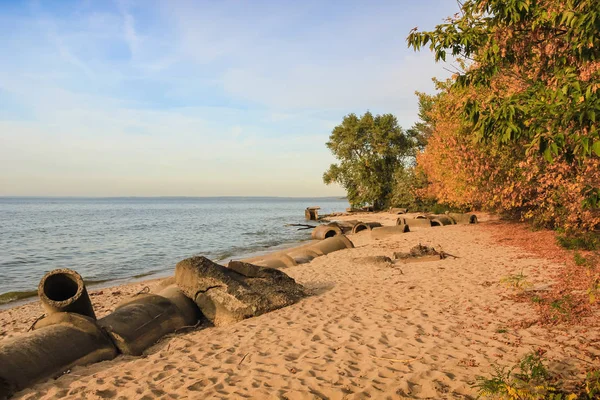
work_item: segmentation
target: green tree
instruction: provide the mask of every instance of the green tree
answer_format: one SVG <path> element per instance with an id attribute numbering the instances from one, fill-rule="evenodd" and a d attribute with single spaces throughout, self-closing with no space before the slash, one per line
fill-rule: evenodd
<path id="1" fill-rule="evenodd" d="M 379 115 L 373 116 L 369 111 L 359 118 L 354 114 L 350 114 L 344 117 L 342 123 L 334 128 L 326 145 L 338 160 L 339 164 L 332 164 L 324 174 L 323 179 L 326 184 L 337 183 L 346 189 L 349 203 L 356 208 L 370 203 L 375 209 L 383 209 L 389 205 L 391 195 L 394 188 L 394 175 L 414 160 L 415 140 L 404 133 L 396 118 L 390 114 Z"/>
<path id="2" fill-rule="evenodd" d="M 418 50 L 427 44 L 434 51 L 436 60 L 445 60 L 447 54 L 474 61 L 468 69 L 458 75 L 454 85 L 492 88 L 492 94 L 483 100 L 475 98 L 465 102 L 464 115 L 474 124 L 479 140 L 491 140 L 500 144 L 517 143 L 526 139 L 529 149 L 538 151 L 549 161 L 556 157 L 563 157 L 570 161 L 577 161 L 600 156 L 600 131 L 596 118 L 600 113 L 600 2 L 596 0 L 466 0 L 461 5 L 461 12 L 429 32 L 412 31 L 407 39 L 409 45 Z"/>
<path id="3" fill-rule="evenodd" d="M 419 113 L 418 111 L 419 120 L 407 131 L 407 135 L 416 142 L 415 151 L 423 151 L 427 144 L 428 139 L 432 135 L 434 120 L 429 115 L 429 113 L 432 109 L 434 103 L 435 97 L 421 92 L 416 92 L 418 100 Z"/>

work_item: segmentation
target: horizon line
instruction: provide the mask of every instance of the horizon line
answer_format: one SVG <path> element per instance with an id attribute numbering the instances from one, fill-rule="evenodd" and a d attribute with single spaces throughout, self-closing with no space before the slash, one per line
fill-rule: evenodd
<path id="1" fill-rule="evenodd" d="M 93 196 L 71 195 L 0 195 L 0 199 L 15 198 L 54 198 L 61 199 L 59 198 L 69 199 L 67 198 L 76 199 L 122 199 L 145 198 L 281 198 L 304 199 L 324 198 L 347 199 L 347 196 L 271 196 L 249 195 L 225 195 L 203 196 L 180 196 L 176 195 L 170 196 Z"/>

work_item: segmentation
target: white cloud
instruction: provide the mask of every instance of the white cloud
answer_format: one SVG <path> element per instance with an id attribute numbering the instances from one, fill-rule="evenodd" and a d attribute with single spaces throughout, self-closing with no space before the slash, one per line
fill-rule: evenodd
<path id="1" fill-rule="evenodd" d="M 81 5 L 76 18 L 62 19 L 38 10 L 33 18 L 20 20 L 15 31 L 0 37 L 0 44 L 12 56 L 0 65 L 0 104 L 6 95 L 12 108 L 1 115 L 15 114 L 0 121 L 0 195 L 342 195 L 339 187 L 325 187 L 320 178 L 333 159 L 324 145 L 332 128 L 349 112 L 393 112 L 405 128 L 416 120 L 417 103 L 413 91 L 431 91 L 431 76 L 448 74 L 425 53 L 414 54 L 406 49 L 402 31 L 407 29 L 395 25 L 398 15 L 371 7 L 356 13 L 351 8 L 336 12 L 336 18 L 315 18 L 324 8 L 320 3 L 273 3 L 266 7 L 252 3 L 222 2 L 213 4 L 173 1 L 156 4 L 148 2 L 117 3 L 116 9 L 88 9 L 96 4 Z"/>

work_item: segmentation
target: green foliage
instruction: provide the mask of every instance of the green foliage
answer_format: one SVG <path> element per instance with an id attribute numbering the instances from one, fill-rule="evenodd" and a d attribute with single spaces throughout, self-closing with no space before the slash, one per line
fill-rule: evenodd
<path id="1" fill-rule="evenodd" d="M 591 371 L 587 373 L 584 387 L 584 391 L 588 398 L 589 399 L 596 399 L 600 398 L 600 369 L 595 371 Z"/>
<path id="2" fill-rule="evenodd" d="M 422 171 L 414 167 L 403 167 L 397 169 L 394 175 L 394 185 L 390 200 L 391 206 L 407 208 L 412 211 L 427 211 L 436 203 L 433 201 L 429 201 L 418 195 L 417 191 L 427 185 L 426 178 Z"/>
<path id="3" fill-rule="evenodd" d="M 600 249 L 600 235 L 596 232 L 583 232 L 578 234 L 570 235 L 557 235 L 557 241 L 560 246 L 566 249 L 571 250 L 596 250 Z"/>
<path id="4" fill-rule="evenodd" d="M 570 319 L 576 306 L 576 302 L 570 294 L 567 294 L 550 302 L 550 306 L 553 314 L 551 319 L 557 320 L 561 320 Z"/>
<path id="5" fill-rule="evenodd" d="M 519 363 L 510 368 L 503 366 L 494 366 L 495 371 L 490 378 L 478 376 L 474 386 L 478 391 L 478 397 L 510 399 L 513 400 L 541 400 L 545 399 L 556 400 L 574 400 L 580 398 L 575 394 L 567 394 L 560 391 L 553 382 L 552 378 L 544 365 L 542 357 L 543 351 L 539 350 L 527 354 Z"/>
<path id="6" fill-rule="evenodd" d="M 414 139 L 417 151 L 423 151 L 427 144 L 429 138 L 433 132 L 433 126 L 435 122 L 430 114 L 434 105 L 435 97 L 424 93 L 416 92 L 418 99 L 419 113 L 418 111 L 419 120 L 407 132 L 408 136 Z"/>
<path id="7" fill-rule="evenodd" d="M 445 212 L 456 211 L 456 210 L 446 205 L 437 203 L 431 207 L 430 212 L 432 212 L 434 214 L 444 214 Z"/>
<path id="8" fill-rule="evenodd" d="M 358 117 L 354 114 L 350 114 L 344 117 L 342 123 L 334 128 L 326 145 L 338 160 L 339 164 L 332 164 L 324 174 L 323 179 L 326 184 L 337 183 L 346 189 L 349 202 L 354 207 L 359 207 L 371 203 L 375 209 L 383 209 L 389 205 L 394 187 L 395 175 L 402 172 L 409 164 L 413 163 L 416 143 L 414 139 L 404 133 L 394 116 L 390 114 L 378 115 L 374 116 L 368 111 L 362 116 Z"/>
<path id="9" fill-rule="evenodd" d="M 478 397 L 517 400 L 568 400 L 585 399 L 589 400 L 598 399 L 600 395 L 600 371 L 596 370 L 588 372 L 585 379 L 579 386 L 578 393 L 569 393 L 561 389 L 556 377 L 551 376 L 544 364 L 543 355 L 544 351 L 539 349 L 524 356 L 519 363 L 510 368 L 505 366 L 493 365 L 494 372 L 489 378 L 478 376 L 474 386 L 478 391 Z"/>
<path id="10" fill-rule="evenodd" d="M 596 0 L 466 0 L 461 3 L 461 11 L 430 31 L 412 30 L 407 39 L 409 46 L 418 49 L 429 46 L 438 61 L 448 56 L 459 57 L 460 68 L 448 82 L 438 83 L 439 94 L 432 97 L 419 96 L 425 111 L 420 130 L 428 132 L 426 149 L 418 156 L 418 165 L 427 175 L 428 187 L 420 192 L 429 198 L 457 207 L 472 207 L 497 212 L 531 222 L 540 227 L 551 228 L 561 227 L 569 234 L 600 229 L 600 104 L 600 2 Z"/>
<path id="11" fill-rule="evenodd" d="M 574 261 L 576 265 L 581 266 L 590 266 L 590 262 L 587 258 L 583 256 L 578 252 L 576 251 L 574 254 Z"/>
<path id="12" fill-rule="evenodd" d="M 448 53 L 453 56 L 474 60 L 472 66 L 457 76 L 454 86 L 491 88 L 495 91 L 486 99 L 469 99 L 464 103 L 463 115 L 474 124 L 479 140 L 491 140 L 499 144 L 518 143 L 522 138 L 527 141 L 529 149 L 536 150 L 549 161 L 558 156 L 573 160 L 582 160 L 588 157 L 600 157 L 600 130 L 597 123 L 600 118 L 600 95 L 598 62 L 600 58 L 600 7 L 597 0 L 466 0 L 461 7 L 461 12 L 429 32 L 411 31 L 406 41 L 416 50 L 428 45 L 438 60 L 445 60 Z M 594 207 L 600 206 L 597 195 Z"/>

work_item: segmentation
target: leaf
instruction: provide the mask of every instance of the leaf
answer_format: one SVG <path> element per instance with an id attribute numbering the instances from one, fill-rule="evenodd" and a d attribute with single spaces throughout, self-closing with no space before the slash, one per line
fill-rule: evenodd
<path id="1" fill-rule="evenodd" d="M 592 150 L 596 155 L 600 157 L 600 141 L 595 141 L 592 146 Z"/>

